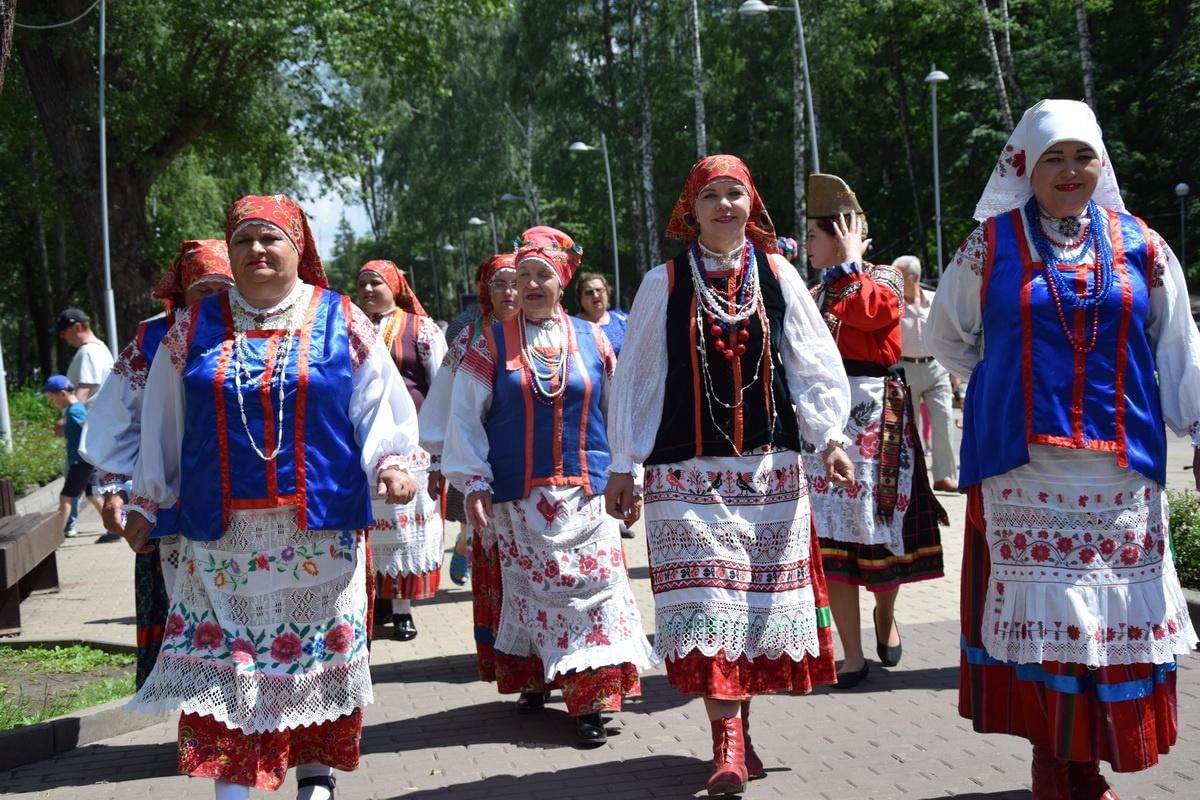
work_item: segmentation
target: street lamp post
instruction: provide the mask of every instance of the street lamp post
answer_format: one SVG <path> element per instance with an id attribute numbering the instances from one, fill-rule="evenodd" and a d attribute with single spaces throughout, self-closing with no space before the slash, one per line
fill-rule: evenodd
<path id="1" fill-rule="evenodd" d="M 793 0 L 792 7 L 770 5 L 760 0 L 747 0 L 738 7 L 739 15 L 750 17 L 759 16 L 773 12 L 793 12 L 796 18 L 798 48 L 802 69 L 813 172 L 820 172 L 820 162 L 817 127 L 815 121 L 811 86 L 802 16 L 799 0 Z"/>
<path id="2" fill-rule="evenodd" d="M 615 299 L 615 305 L 616 309 L 621 309 L 621 292 L 615 200 L 611 173 L 609 156 L 605 134 L 601 132 L 599 149 L 577 140 L 568 147 L 571 152 L 590 152 L 598 149 L 602 153 L 604 162 L 610 210 L 610 218 Z"/>
<path id="3" fill-rule="evenodd" d="M 534 209 L 531 205 L 527 196 L 523 194 L 515 194 L 510 192 L 506 192 L 499 199 L 504 202 L 521 202 L 525 204 L 529 214 L 530 225 L 534 225 Z"/>
<path id="4" fill-rule="evenodd" d="M 412 259 L 417 262 L 422 262 L 429 261 L 431 262 L 435 292 L 435 303 L 439 315 L 443 312 L 441 300 L 440 287 L 440 282 L 438 278 L 436 259 L 431 250 L 431 256 L 418 255 Z"/>
<path id="5" fill-rule="evenodd" d="M 471 286 L 471 278 L 466 259 L 465 247 L 455 245 L 448 241 L 442 246 L 442 250 L 447 253 L 460 252 L 462 257 L 462 264 L 464 272 L 466 291 L 470 294 Z"/>
<path id="6" fill-rule="evenodd" d="M 1186 245 L 1186 207 L 1185 209 L 1186 198 L 1190 192 L 1190 188 L 1187 183 L 1181 182 L 1175 186 L 1175 193 L 1178 197 L 1180 218 L 1180 249 L 1179 260 L 1185 272 L 1187 268 Z"/>
<path id="7" fill-rule="evenodd" d="M 494 212 L 489 211 L 489 217 L 493 245 L 493 253 L 499 253 L 497 232 Z M 489 224 L 488 222 L 476 216 L 473 216 L 467 220 L 467 225 L 477 226 Z"/>
<path id="8" fill-rule="evenodd" d="M 110 256 L 110 241 L 108 211 L 107 151 L 106 116 L 106 0 L 100 0 L 99 11 L 99 52 L 98 67 L 99 79 L 98 96 L 99 110 L 98 114 L 100 187 L 100 206 L 104 283 L 104 300 L 107 344 L 114 358 L 119 355 L 116 325 L 116 319 Z"/>
<path id="9" fill-rule="evenodd" d="M 943 245 L 940 188 L 940 176 L 938 130 L 937 93 L 938 84 L 948 81 L 949 77 L 946 73 L 937 69 L 935 65 L 931 65 L 931 70 L 923 80 L 930 85 L 931 95 L 933 167 L 935 202 L 935 217 L 937 262 L 935 266 L 935 274 L 940 278 L 943 265 Z"/>

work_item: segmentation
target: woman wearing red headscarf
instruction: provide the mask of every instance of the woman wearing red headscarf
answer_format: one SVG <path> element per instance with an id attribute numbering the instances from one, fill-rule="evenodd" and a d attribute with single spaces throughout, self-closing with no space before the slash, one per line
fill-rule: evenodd
<path id="1" fill-rule="evenodd" d="M 439 584 L 444 547 L 440 497 L 432 498 L 423 490 L 428 482 L 431 454 L 418 448 L 407 468 L 420 490 L 409 504 L 390 507 L 377 498 L 374 511 L 375 522 L 371 535 L 373 569 L 377 583 L 376 599 L 390 602 L 394 640 L 409 641 L 418 635 L 412 614 L 411 601 L 434 597 Z M 421 409 L 446 352 L 446 344 L 440 328 L 425 312 L 401 270 L 392 261 L 374 260 L 363 265 L 357 278 L 358 304 L 370 317 L 402 376 L 417 411 Z"/>
<path id="2" fill-rule="evenodd" d="M 604 417 L 607 386 L 616 359 L 605 335 L 595 324 L 567 316 L 560 305 L 563 289 L 580 263 L 582 250 L 562 231 L 540 225 L 523 233 L 515 259 L 520 313 L 488 329 L 471 346 L 456 377 L 443 461 L 446 477 L 464 490 L 469 524 L 496 537 L 501 566 L 503 599 L 494 649 L 497 684 L 502 693 L 521 691 L 518 708 L 529 713 L 541 709 L 551 686 L 561 687 L 569 714 L 576 718 L 578 742 L 586 747 L 607 741 L 600 713 L 620 710 L 622 697 L 640 695 L 639 669 L 651 665 L 651 650 L 630 588 L 617 525 L 604 514 L 602 495 L 609 456 Z"/>
<path id="3" fill-rule="evenodd" d="M 225 227 L 235 287 L 179 313 L 150 369 L 125 537 L 136 550 L 144 551 L 156 512 L 179 503 L 182 543 L 162 650 L 153 671 L 130 704 L 137 711 L 181 710 L 178 745 L 180 772 L 215 779 L 218 800 L 248 799 L 250 787 L 276 790 L 294 765 L 303 799 L 324 800 L 333 792 L 333 769 L 353 770 L 358 765 L 363 709 L 373 698 L 366 649 L 367 585 L 364 535 L 370 526 L 372 493 L 399 504 L 411 500 L 415 485 L 403 468 L 417 445 L 413 403 L 370 320 L 345 297 L 330 291 L 304 212 L 286 196 L 249 196 L 232 204 Z"/>
<path id="4" fill-rule="evenodd" d="M 680 255 L 646 274 L 630 313 L 611 403 L 612 462 L 607 490 L 608 512 L 631 523 L 640 515 L 642 498 L 635 481 L 635 466 L 645 464 L 644 486 L 651 582 L 656 602 L 656 652 L 666 660 L 668 680 L 681 694 L 704 697 L 713 739 L 714 763 L 707 787 L 709 794 L 736 794 L 766 772 L 747 735 L 751 696 L 766 693 L 804 693 L 835 680 L 830 616 L 823 573 L 810 520 L 808 488 L 800 462 L 801 440 L 818 443 L 828 479 L 844 484 L 854 478 L 841 432 L 849 410 L 849 386 L 835 345 L 798 273 L 777 251 L 775 232 L 745 164 L 735 156 L 719 155 L 703 158 L 691 170 L 666 233 L 688 245 Z"/>
<path id="5" fill-rule="evenodd" d="M 518 312 L 514 253 L 493 255 L 479 265 L 476 275 L 476 285 L 479 304 L 463 313 L 468 316 L 463 324 L 457 318 L 447 330 L 451 344 L 419 416 L 421 446 L 436 456 L 428 486 L 430 497 L 440 497 L 444 489 L 446 496 L 446 519 L 462 521 L 463 526 L 451 565 L 451 579 L 461 584 L 468 574 L 465 558 L 469 538 L 474 631 L 478 669 L 481 681 L 496 681 L 496 673 L 493 647 L 501 608 L 501 578 L 496 540 L 490 528 L 469 536 L 462 493 L 446 482 L 439 465 L 449 421 L 454 378 L 463 359 L 472 344 L 495 323 L 509 319 Z M 462 557 L 462 581 L 455 580 L 455 560 Z"/>
<path id="6" fill-rule="evenodd" d="M 107 529 L 118 534 L 124 531 L 122 508 L 128 494 L 128 484 L 138 459 L 143 398 L 150 367 L 158 348 L 175 319 L 176 312 L 213 293 L 224 291 L 232 282 L 226 243 L 222 240 L 190 240 L 182 243 L 178 252 L 150 296 L 164 303 L 164 313 L 139 323 L 137 335 L 122 352 L 92 405 L 80 444 L 80 454 L 100 471 L 101 491 L 104 496 L 104 522 Z M 140 687 L 154 666 L 162 642 L 168 607 L 168 589 L 173 578 L 173 570 L 164 578 L 163 562 L 170 560 L 169 552 L 177 546 L 178 515 L 167 510 L 156 525 L 151 552 L 135 554 L 135 615 L 137 631 L 137 659 L 136 684 Z"/>

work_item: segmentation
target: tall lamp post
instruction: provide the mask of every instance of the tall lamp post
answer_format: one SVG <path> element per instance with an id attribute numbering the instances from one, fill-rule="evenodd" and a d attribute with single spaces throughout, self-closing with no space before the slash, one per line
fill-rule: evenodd
<path id="1" fill-rule="evenodd" d="M 931 70 L 923 80 L 930 86 L 931 94 L 932 128 L 933 171 L 934 181 L 936 244 L 937 260 L 935 274 L 940 278 L 943 265 L 943 250 L 940 184 L 940 175 L 938 129 L 937 90 L 938 85 L 949 80 L 949 76 L 944 72 L 931 65 Z"/>
<path id="2" fill-rule="evenodd" d="M 1187 183 L 1181 182 L 1175 186 L 1175 193 L 1178 198 L 1179 203 L 1180 223 L 1180 249 L 1179 260 L 1186 274 L 1187 269 L 1186 246 L 1186 209 L 1185 207 L 1186 199 L 1190 192 L 1190 188 Z"/>
<path id="3" fill-rule="evenodd" d="M 598 148 L 579 141 L 570 144 L 568 149 L 572 152 L 588 152 L 599 150 L 603 156 L 608 193 L 610 212 L 611 236 L 613 266 L 615 289 L 615 305 L 616 309 L 621 309 L 621 292 L 616 215 L 614 194 L 607 143 L 605 134 L 601 133 L 600 144 Z"/>
<path id="4" fill-rule="evenodd" d="M 792 7 L 770 5 L 760 0 L 745 0 L 737 10 L 738 14 L 748 17 L 759 16 L 773 12 L 792 12 L 796 16 L 798 49 L 801 61 L 813 172 L 820 172 L 818 137 L 812 99 L 811 83 L 807 57 L 802 15 L 799 0 L 793 0 Z"/>
<path id="5" fill-rule="evenodd" d="M 440 283 L 437 272 L 436 259 L 431 250 L 431 256 L 418 255 L 413 257 L 413 260 L 417 262 L 424 262 L 429 261 L 431 262 L 435 292 L 435 303 L 439 316 L 443 313 L 440 290 Z"/>
<path id="6" fill-rule="evenodd" d="M 106 5 L 105 0 L 100 0 L 99 11 L 99 79 L 98 94 L 99 110 L 98 114 L 100 186 L 100 208 L 103 260 L 104 284 L 104 300 L 106 324 L 107 343 L 114 359 L 119 356 L 110 254 L 108 206 L 106 110 Z"/>
<path id="7" fill-rule="evenodd" d="M 530 205 L 529 200 L 524 194 L 516 194 L 509 192 L 505 192 L 500 198 L 501 201 L 506 202 L 521 202 L 525 204 L 529 212 L 530 225 L 533 225 L 534 213 L 533 209 Z"/>
<path id="8" fill-rule="evenodd" d="M 485 221 L 477 216 L 473 216 L 467 220 L 467 224 L 473 226 L 481 226 L 490 223 L 491 233 L 493 245 L 493 253 L 499 253 L 497 232 L 494 212 L 489 211 L 489 221 Z"/>

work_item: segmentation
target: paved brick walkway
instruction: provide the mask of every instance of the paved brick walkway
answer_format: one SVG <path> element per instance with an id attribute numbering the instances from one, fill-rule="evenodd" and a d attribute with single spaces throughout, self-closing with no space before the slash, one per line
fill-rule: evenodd
<path id="1" fill-rule="evenodd" d="M 361 769 L 339 776 L 338 798 L 410 798 L 567 800 L 700 797 L 710 755 L 708 729 L 701 701 L 680 699 L 659 669 L 643 677 L 643 697 L 612 718 L 608 746 L 587 752 L 573 747 L 573 727 L 557 696 L 540 717 L 517 716 L 510 701 L 476 680 L 472 651 L 469 592 L 446 583 L 435 601 L 417 604 L 418 639 L 410 643 L 378 642 L 373 655 L 377 702 L 368 709 Z M 808 697 L 764 697 L 755 701 L 753 736 L 770 774 L 751 785 L 745 796 L 854 800 L 874 798 L 1000 800 L 1028 797 L 1028 746 L 1012 737 L 976 735 L 956 713 L 958 580 L 963 502 L 958 496 L 943 496 L 953 523 L 945 532 L 947 578 L 903 589 L 899 606 L 906 653 L 901 667 L 885 671 L 877 665 L 859 691 L 840 695 L 823 689 Z M 105 798 L 212 798 L 211 782 L 174 775 L 174 724 L 153 726 L 0 775 L 0 793 L 23 797 L 90 800 Z M 80 537 L 65 544 L 60 556 L 63 592 L 30 599 L 23 607 L 27 638 L 75 637 L 133 641 L 131 577 L 133 557 L 122 544 L 95 544 L 99 522 L 88 516 Z M 1179 674 L 1180 743 L 1155 770 L 1111 779 L 1123 799 L 1200 798 L 1200 658 L 1183 659 Z M 641 526 L 636 540 L 627 543 L 634 585 L 648 628 L 653 620 Z M 1171 485 L 1185 486 L 1191 475 L 1173 467 Z M 1171 464 L 1191 463 L 1183 447 L 1173 450 Z M 291 778 L 277 797 L 295 796 Z"/>

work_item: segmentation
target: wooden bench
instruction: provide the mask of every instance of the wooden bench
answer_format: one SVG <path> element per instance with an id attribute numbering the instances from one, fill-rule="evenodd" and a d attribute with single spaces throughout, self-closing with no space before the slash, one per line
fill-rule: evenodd
<path id="1" fill-rule="evenodd" d="M 17 515 L 0 516 L 0 636 L 18 634 L 20 630 L 20 602 L 34 592 L 58 592 L 59 586 L 55 553 L 65 538 L 56 513 L 44 513 Z M 15 510 L 11 495 L 11 483 L 3 479 L 0 483 L 0 509 Z"/>

